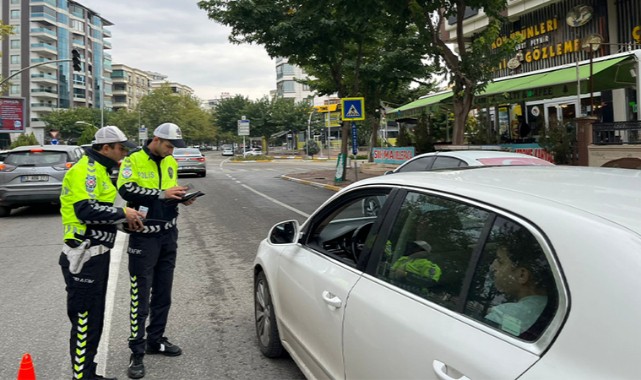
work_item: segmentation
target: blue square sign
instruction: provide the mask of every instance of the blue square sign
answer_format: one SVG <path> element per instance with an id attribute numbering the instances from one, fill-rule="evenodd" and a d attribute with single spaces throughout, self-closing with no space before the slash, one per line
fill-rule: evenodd
<path id="1" fill-rule="evenodd" d="M 346 121 L 350 121 L 365 120 L 364 99 L 365 98 L 361 97 L 356 98 L 341 98 L 341 110 L 342 120 Z"/>

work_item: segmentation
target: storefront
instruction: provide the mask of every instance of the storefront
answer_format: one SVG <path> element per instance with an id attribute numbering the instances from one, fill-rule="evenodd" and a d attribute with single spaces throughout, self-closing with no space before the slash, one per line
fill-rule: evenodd
<path id="1" fill-rule="evenodd" d="M 637 104 L 641 96 L 641 72 L 639 63 L 641 59 L 641 0 L 604 1 L 600 0 L 567 0 L 555 2 L 549 1 L 549 5 L 528 11 L 526 3 L 520 0 L 511 0 L 508 6 L 508 19 L 513 20 L 503 26 L 502 35 L 493 42 L 493 47 L 499 47 L 510 37 L 521 36 L 521 42 L 517 47 L 514 56 L 501 62 L 495 73 L 495 78 L 475 100 L 476 108 L 490 115 L 493 122 L 492 128 L 511 142 L 532 142 L 543 128 L 548 128 L 551 123 L 565 123 L 578 117 L 590 115 L 603 122 L 641 120 L 641 113 Z M 396 109 L 396 118 L 416 117 L 422 112 L 428 112 L 437 103 L 446 106 L 452 98 L 442 93 L 431 95 Z M 516 132 L 519 116 L 523 116 L 531 128 L 526 140 Z M 523 3 L 521 7 L 513 6 L 519 2 Z"/>

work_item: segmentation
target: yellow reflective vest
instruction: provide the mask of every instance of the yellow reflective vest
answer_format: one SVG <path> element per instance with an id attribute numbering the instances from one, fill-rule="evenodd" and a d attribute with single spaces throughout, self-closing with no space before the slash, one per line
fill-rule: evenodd
<path id="1" fill-rule="evenodd" d="M 89 238 L 92 246 L 101 244 L 111 248 L 114 244 L 116 233 L 116 224 L 125 221 L 124 209 L 112 206 L 116 197 L 117 191 L 110 178 L 109 173 L 110 168 L 117 163 L 112 160 L 94 151 L 89 149 L 83 157 L 69 169 L 63 180 L 60 198 L 62 219 L 64 234 L 64 240 L 70 240 L 83 241 Z"/>
<path id="2" fill-rule="evenodd" d="M 145 222 L 145 226 L 142 233 L 155 233 L 175 227 L 178 214 L 178 205 L 174 202 L 168 202 L 164 197 L 164 190 L 178 185 L 177 177 L 178 166 L 176 161 L 172 155 L 162 158 L 154 156 L 146 146 L 143 149 L 132 153 L 124 159 L 120 167 L 117 186 L 120 196 L 126 200 L 128 206 L 139 210 L 141 205 L 147 207 L 146 219 L 153 219 Z"/>

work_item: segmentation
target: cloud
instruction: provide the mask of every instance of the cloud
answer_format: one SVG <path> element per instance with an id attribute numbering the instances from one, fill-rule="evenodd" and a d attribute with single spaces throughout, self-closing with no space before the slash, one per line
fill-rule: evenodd
<path id="1" fill-rule="evenodd" d="M 173 0 L 80 0 L 81 4 L 96 12 L 101 16 L 114 24 L 108 28 L 112 33 L 110 53 L 114 62 L 144 70 L 158 72 L 168 76 L 168 80 L 186 85 L 194 89 L 195 95 L 203 99 L 219 97 L 222 92 L 228 92 L 232 95 L 239 94 L 255 99 L 269 94 L 276 87 L 275 64 L 262 47 L 250 45 L 232 45 L 228 40 L 230 29 L 213 21 L 208 19 L 206 12 L 198 8 L 195 1 L 191 3 Z"/>

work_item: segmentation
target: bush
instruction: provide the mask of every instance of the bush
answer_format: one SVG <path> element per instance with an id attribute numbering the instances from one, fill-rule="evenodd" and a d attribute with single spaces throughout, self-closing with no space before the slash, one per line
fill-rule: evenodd
<path id="1" fill-rule="evenodd" d="M 23 133 L 11 144 L 10 148 L 12 149 L 21 146 L 36 145 L 40 145 L 40 144 L 32 132 L 29 134 Z"/>

